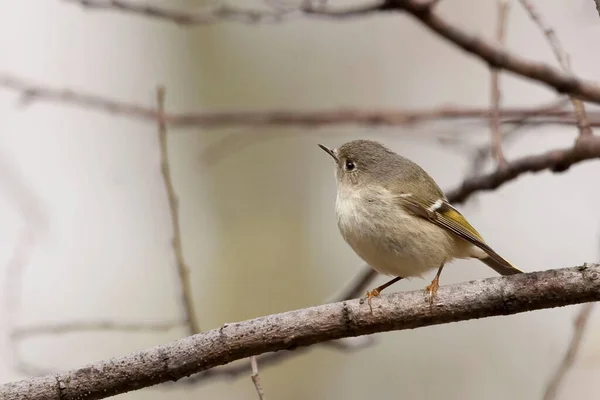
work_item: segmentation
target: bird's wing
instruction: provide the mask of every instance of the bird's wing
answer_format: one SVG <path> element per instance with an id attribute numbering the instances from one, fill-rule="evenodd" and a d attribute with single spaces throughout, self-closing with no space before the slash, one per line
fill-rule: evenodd
<path id="1" fill-rule="evenodd" d="M 417 197 L 410 194 L 398 195 L 398 204 L 408 211 L 419 217 L 424 218 L 454 234 L 481 249 L 494 261 L 493 266 L 485 262 L 498 272 L 504 275 L 515 273 L 522 272 L 498 254 L 491 248 L 487 245 L 482 237 L 460 212 L 456 209 L 444 198 L 433 201 Z"/>

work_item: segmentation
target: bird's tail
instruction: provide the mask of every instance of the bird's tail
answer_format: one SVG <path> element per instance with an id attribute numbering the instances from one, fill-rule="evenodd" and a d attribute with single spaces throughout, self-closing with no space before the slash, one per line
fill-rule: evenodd
<path id="1" fill-rule="evenodd" d="M 494 253 L 493 255 L 489 255 L 484 258 L 480 258 L 480 262 L 481 261 L 501 275 L 512 275 L 522 273 L 524 272 L 522 271 L 500 256 Z"/>

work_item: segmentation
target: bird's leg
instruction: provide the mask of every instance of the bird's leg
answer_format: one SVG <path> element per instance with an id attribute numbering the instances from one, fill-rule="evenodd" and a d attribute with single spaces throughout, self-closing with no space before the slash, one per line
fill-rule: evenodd
<path id="1" fill-rule="evenodd" d="M 433 304 L 433 301 L 437 293 L 439 286 L 439 279 L 442 271 L 444 267 L 443 263 L 439 268 L 435 276 L 430 285 L 427 286 L 425 290 L 429 292 L 429 298 L 430 306 L 434 305 Z"/>
<path id="2" fill-rule="evenodd" d="M 402 277 L 396 277 L 370 291 L 367 291 L 366 298 L 368 299 L 368 303 L 372 314 L 372 312 L 371 299 L 374 297 L 378 297 L 383 290 L 388 287 L 402 279 Z"/>

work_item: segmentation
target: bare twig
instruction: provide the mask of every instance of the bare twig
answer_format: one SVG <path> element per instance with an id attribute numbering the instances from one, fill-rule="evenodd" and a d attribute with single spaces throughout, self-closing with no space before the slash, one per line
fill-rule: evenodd
<path id="1" fill-rule="evenodd" d="M 18 326 L 11 330 L 9 337 L 11 341 L 14 360 L 11 367 L 16 371 L 26 376 L 39 376 L 54 373 L 54 369 L 40 367 L 30 362 L 26 361 L 19 355 L 18 348 L 18 342 L 32 338 L 47 335 L 55 335 L 79 333 L 118 332 L 118 333 L 133 332 L 166 332 L 179 327 L 188 327 L 184 322 L 159 322 L 155 323 L 135 322 L 123 322 L 108 320 L 100 320 L 87 322 L 79 321 L 42 324 L 22 326 Z"/>
<path id="2" fill-rule="evenodd" d="M 572 72 L 570 66 L 567 53 L 564 50 L 553 28 L 548 25 L 530 0 L 520 0 L 521 4 L 527 11 L 530 17 L 537 25 L 546 37 L 554 54 L 562 69 L 567 72 Z M 582 136 L 593 134 L 584 106 L 582 101 L 572 96 L 571 99 L 578 123 L 578 128 Z"/>
<path id="3" fill-rule="evenodd" d="M 591 313 L 593 309 L 594 303 L 587 303 L 582 306 L 574 322 L 574 328 L 573 335 L 568 348 L 561 363 L 546 388 L 543 399 L 546 400 L 552 400 L 556 398 L 561 385 L 563 382 L 566 375 L 571 368 L 574 362 L 580 347 Z"/>
<path id="4" fill-rule="evenodd" d="M 159 346 L 85 366 L 80 369 L 0 385 L 0 398 L 7 400 L 30 398 L 41 398 L 52 400 L 84 398 L 88 400 L 96 400 L 177 379 L 221 365 L 267 352 L 289 350 L 331 340 L 391 331 L 408 329 L 500 315 L 510 315 L 523 312 L 600 300 L 600 264 L 587 264 L 583 266 L 491 278 L 440 287 L 435 304 L 432 308 L 421 290 L 383 295 L 377 299 L 373 313 L 358 300 L 327 304 L 258 318 L 231 324 Z"/>
<path id="5" fill-rule="evenodd" d="M 467 171 L 466 177 L 478 176 L 483 167 L 483 165 L 490 153 L 490 146 L 484 144 L 476 149 L 473 154 L 469 168 Z M 532 115 L 511 121 L 515 125 L 510 129 L 502 132 L 502 138 L 503 142 L 514 138 L 516 133 L 524 127 L 527 120 L 537 117 L 536 115 Z M 556 110 L 561 108 L 570 101 L 567 99 L 560 99 L 554 106 Z"/>
<path id="6" fill-rule="evenodd" d="M 374 126 L 391 126 L 415 124 L 437 120 L 462 119 L 489 120 L 491 113 L 490 108 L 456 107 L 439 107 L 431 109 L 399 110 L 371 110 L 348 108 L 320 111 L 269 110 L 261 111 L 235 111 L 188 113 L 164 113 L 164 121 L 172 128 L 194 126 L 198 127 L 219 128 L 238 126 L 276 126 L 317 127 L 335 125 L 360 124 Z M 28 102 L 39 101 L 50 101 L 114 114 L 149 122 L 155 124 L 158 118 L 158 111 L 154 108 L 116 100 L 80 91 L 69 89 L 52 87 L 34 83 L 25 78 L 6 74 L 0 74 L 0 86 L 15 91 L 28 98 Z M 536 123 L 563 124 L 572 125 L 576 123 L 575 116 L 571 111 L 558 109 L 555 102 L 532 107 L 513 107 L 500 110 L 500 116 L 505 122 L 526 124 L 529 117 L 547 117 L 542 121 Z M 590 113 L 592 118 L 590 122 L 593 126 L 600 126 L 600 112 Z"/>
<path id="7" fill-rule="evenodd" d="M 113 10 L 136 15 L 135 14 L 172 22 L 178 25 L 208 25 L 218 22 L 229 21 L 233 21 L 245 23 L 257 23 L 280 22 L 290 16 L 295 12 L 299 11 L 298 7 L 293 8 L 287 7 L 273 7 L 269 10 L 262 10 L 246 9 L 219 4 L 212 6 L 201 7 L 200 11 L 188 11 L 142 4 L 128 0 L 64 0 L 64 1 L 81 5 L 86 8 L 101 10 Z"/>
<path id="8" fill-rule="evenodd" d="M 265 400 L 266 398 L 260 382 L 260 380 L 257 362 L 256 360 L 256 356 L 251 356 L 250 359 L 251 363 L 252 373 L 251 378 L 253 382 L 257 392 L 259 399 L 260 400 Z"/>
<path id="9" fill-rule="evenodd" d="M 487 191 L 495 189 L 523 174 L 529 172 L 537 172 L 545 170 L 549 170 L 553 172 L 564 172 L 573 165 L 582 161 L 600 158 L 600 138 L 593 136 L 579 138 L 573 147 L 550 151 L 536 155 L 526 156 L 508 163 L 506 167 L 495 171 L 489 174 L 468 178 L 457 188 L 447 193 L 449 200 L 455 204 L 464 202 L 470 195 L 476 191 Z"/>
<path id="10" fill-rule="evenodd" d="M 361 295 L 364 294 L 373 279 L 377 276 L 377 272 L 367 265 L 365 265 L 358 274 L 354 277 L 352 281 L 342 292 L 334 301 L 342 301 L 356 298 Z"/>
<path id="11" fill-rule="evenodd" d="M 189 268 L 185 263 L 182 246 L 181 232 L 179 214 L 179 201 L 176 194 L 171 174 L 168 152 L 166 123 L 164 119 L 164 104 L 165 92 L 164 88 L 160 87 L 157 90 L 158 128 L 158 134 L 160 151 L 161 167 L 161 171 L 167 194 L 173 233 L 172 245 L 174 250 L 181 292 L 181 299 L 184 312 L 184 319 L 188 325 L 189 335 L 200 332 L 200 328 L 194 308 L 193 303 L 193 299 L 189 277 Z"/>
<path id="12" fill-rule="evenodd" d="M 8 261 L 5 278 L 5 287 L 3 291 L 3 303 L 6 310 L 4 323 L 9 333 L 7 342 L 8 348 L 5 358 L 9 360 L 13 368 L 18 370 L 25 364 L 22 359 L 18 350 L 17 338 L 11 336 L 14 332 L 18 314 L 21 305 L 22 293 L 23 276 L 34 246 L 36 237 L 32 226 L 23 230 L 16 245 L 10 261 Z M 27 219 L 30 216 L 25 215 Z"/>
<path id="13" fill-rule="evenodd" d="M 139 332 L 150 331 L 154 332 L 167 331 L 185 325 L 185 322 L 163 322 L 151 323 L 141 322 L 137 323 L 133 322 L 121 322 L 109 320 L 99 320 L 95 321 L 85 322 L 80 321 L 49 324 L 44 324 L 23 326 L 14 328 L 10 335 L 15 339 L 22 340 L 33 336 L 46 335 L 53 335 L 77 332 L 100 332 L 104 331 L 133 332 Z"/>
<path id="14" fill-rule="evenodd" d="M 492 154 L 497 163 L 499 168 L 505 167 L 506 163 L 502 148 L 502 135 L 500 123 L 500 117 L 499 113 L 501 98 L 501 94 L 499 82 L 499 69 L 492 67 L 490 68 L 491 78 L 491 99 L 492 115 L 489 122 L 492 139 Z M 508 3 L 504 0 L 497 1 L 498 11 L 498 17 L 496 37 L 499 45 L 503 46 L 505 39 L 505 33 L 509 8 Z"/>

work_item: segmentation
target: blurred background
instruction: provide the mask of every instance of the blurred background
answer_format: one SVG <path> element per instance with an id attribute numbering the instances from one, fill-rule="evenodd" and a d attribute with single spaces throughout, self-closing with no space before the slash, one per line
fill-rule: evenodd
<path id="1" fill-rule="evenodd" d="M 0 354 L 0 381 L 24 379 L 31 373 L 67 369 L 174 340 L 189 334 L 183 327 L 154 331 L 63 332 L 12 340 L 11 332 L 23 326 L 110 321 L 117 323 L 166 323 L 183 319 L 167 195 L 161 174 L 156 123 L 152 120 L 52 101 L 10 88 L 5 81 L 0 89 Z M 490 103 L 490 73 L 486 65 L 436 36 L 407 16 L 397 13 L 340 21 L 293 17 L 280 23 L 248 23 L 230 20 L 213 24 L 187 26 L 126 12 L 85 9 L 76 1 L 23 0 L 0 2 L 0 72 L 43 87 L 64 88 L 151 108 L 156 107 L 155 87 L 165 85 L 167 113 L 242 110 L 427 109 L 448 105 L 488 107 Z M 230 322 L 321 304 L 334 298 L 364 266 L 339 235 L 334 213 L 335 183 L 331 159 L 316 146 L 319 142 L 334 148 L 357 137 L 377 139 L 423 166 L 446 191 L 455 188 L 468 175 L 475 145 L 490 142 L 487 120 L 477 123 L 441 122 L 410 126 L 378 127 L 352 124 L 318 127 L 169 127 L 168 146 L 173 185 L 179 198 L 183 255 L 190 270 L 191 292 L 200 329 L 208 330 Z M 350 353 L 321 346 L 259 370 L 267 399 L 469 399 L 540 399 L 569 344 L 579 306 L 569 307 L 376 335 L 374 345 Z M 525 175 L 493 192 L 479 193 L 459 208 L 499 253 L 526 271 L 574 266 L 600 259 L 599 162 L 585 162 L 562 174 Z M 577 76 L 598 81 L 600 21 L 592 0 L 537 0 L 535 4 L 560 37 Z M 120 399 L 257 399 L 249 374 L 232 379 L 216 379 L 181 387 L 154 387 L 116 397 Z M 579 354 L 557 397 L 568 399 L 593 394 L 600 374 L 600 320 L 594 311 Z M 517 55 L 557 65 L 546 38 L 516 1 L 511 1 L 505 46 Z M 571 145 L 578 132 L 575 126 L 525 126 L 503 146 L 507 160 Z M 446 0 L 437 7 L 450 21 L 487 39 L 495 39 L 496 1 Z M 533 106 L 554 101 L 557 95 L 540 85 L 503 73 L 501 77 L 502 106 Z M 494 272 L 476 261 L 459 261 L 444 270 L 441 285 L 494 276 Z M 153 1 L 152 5 L 194 10 L 213 1 Z M 434 274 L 423 278 L 392 285 L 390 292 L 425 288 Z M 269 10 L 263 1 L 227 0 L 230 6 Z M 340 7 L 364 2 L 338 0 L 328 2 Z M 488 158 L 485 172 L 496 167 Z M 369 288 L 386 281 L 380 276 Z"/>

